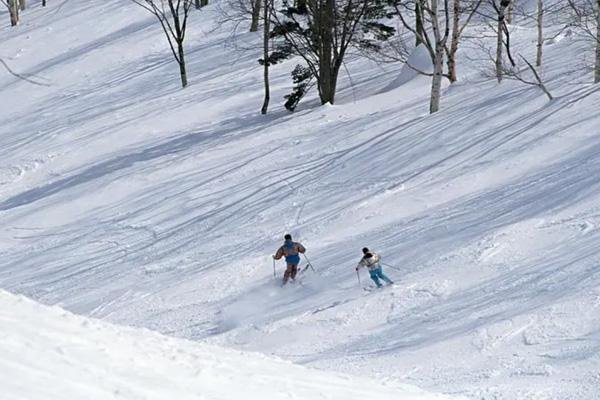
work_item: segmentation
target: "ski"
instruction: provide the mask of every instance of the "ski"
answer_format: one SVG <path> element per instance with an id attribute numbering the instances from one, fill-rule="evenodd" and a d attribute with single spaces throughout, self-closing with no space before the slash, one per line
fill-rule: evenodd
<path id="1" fill-rule="evenodd" d="M 362 289 L 367 292 L 372 292 L 382 290 L 390 287 L 394 287 L 397 285 L 393 284 L 388 284 L 384 285 L 380 286 L 382 287 L 371 286 L 371 285 L 363 287 Z"/>

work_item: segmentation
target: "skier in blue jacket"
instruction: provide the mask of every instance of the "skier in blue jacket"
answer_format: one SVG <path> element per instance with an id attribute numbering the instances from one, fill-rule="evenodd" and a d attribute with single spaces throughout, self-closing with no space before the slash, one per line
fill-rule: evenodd
<path id="1" fill-rule="evenodd" d="M 278 260 L 285 256 L 287 267 L 283 279 L 282 285 L 286 284 L 290 278 L 294 281 L 298 270 L 298 266 L 301 260 L 299 254 L 305 253 L 306 249 L 300 242 L 293 242 L 291 234 L 286 234 L 284 237 L 284 243 L 277 251 L 273 258 Z"/>
<path id="2" fill-rule="evenodd" d="M 356 268 L 357 272 L 361 267 L 365 267 L 369 270 L 370 278 L 374 281 L 378 288 L 382 287 L 382 283 L 378 280 L 381 279 L 390 285 L 394 283 L 383 273 L 380 263 L 380 256 L 366 248 L 362 248 L 363 256 Z"/>

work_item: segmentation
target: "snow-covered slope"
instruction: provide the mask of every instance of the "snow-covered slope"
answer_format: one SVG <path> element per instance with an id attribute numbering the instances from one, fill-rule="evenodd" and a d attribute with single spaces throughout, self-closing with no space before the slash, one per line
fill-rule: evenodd
<path id="1" fill-rule="evenodd" d="M 172 335 L 272 354 L 308 365 L 409 382 L 431 390 L 464 394 L 479 399 L 592 400 L 600 395 L 600 138 L 599 93 L 579 67 L 589 46 L 574 35 L 562 35 L 547 44 L 544 75 L 556 100 L 549 103 L 538 89 L 507 81 L 500 85 L 481 74 L 479 49 L 466 46 L 460 59 L 460 82 L 445 90 L 440 114 L 427 116 L 427 78 L 406 76 L 399 66 L 378 66 L 360 59 L 347 63 L 353 79 L 342 77 L 337 106 L 319 107 L 311 97 L 292 116 L 277 102 L 289 90 L 291 62 L 273 68 L 273 108 L 265 118 L 257 114 L 262 101 L 261 70 L 257 63 L 259 35 L 232 33 L 230 23 L 215 28 L 215 6 L 194 14 L 188 43 L 190 87 L 182 91 L 159 26 L 142 10 L 124 1 L 72 0 L 42 9 L 35 1 L 18 29 L 3 29 L 0 54 L 13 68 L 45 86 L 35 86 L 4 73 L 0 81 L 0 125 L 0 287 L 79 313 L 124 324 L 148 327 Z M 318 273 L 307 272 L 302 286 L 279 289 L 273 279 L 271 257 L 287 231 L 303 242 Z M 381 253 L 396 287 L 367 295 L 359 288 L 353 268 L 364 245 Z M 532 54 L 533 27 L 514 26 L 515 53 Z"/>
<path id="2" fill-rule="evenodd" d="M 0 372 L 2 387 L 0 398 L 4 400 L 153 399 L 204 399 L 208 400 L 257 399 L 371 399 L 442 400 L 448 397 L 429 394 L 407 386 L 402 387 L 358 377 L 351 377 L 298 366 L 288 362 L 268 358 L 259 354 L 249 354 L 165 336 L 146 330 L 119 327 L 100 321 L 73 315 L 56 307 L 43 306 L 0 290 L 0 329 L 2 337 L 0 344 Z"/>

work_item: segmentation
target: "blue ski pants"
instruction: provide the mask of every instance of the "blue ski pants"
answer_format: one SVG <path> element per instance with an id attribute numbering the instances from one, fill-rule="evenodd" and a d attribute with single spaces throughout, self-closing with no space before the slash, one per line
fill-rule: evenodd
<path id="1" fill-rule="evenodd" d="M 369 270 L 370 278 L 376 283 L 377 287 L 381 287 L 382 285 L 379 280 L 380 278 L 384 281 L 389 284 L 390 284 L 394 283 L 383 273 L 382 267 L 380 267 L 370 270 Z"/>

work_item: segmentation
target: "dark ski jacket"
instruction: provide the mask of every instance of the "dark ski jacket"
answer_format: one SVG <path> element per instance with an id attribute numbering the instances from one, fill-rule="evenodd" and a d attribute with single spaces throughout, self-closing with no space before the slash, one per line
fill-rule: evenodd
<path id="1" fill-rule="evenodd" d="M 285 241 L 283 245 L 278 249 L 274 257 L 277 261 L 278 260 L 285 256 L 285 259 L 288 264 L 297 265 L 300 263 L 300 253 L 305 253 L 306 249 L 301 243 L 297 242 L 289 241 Z"/>

